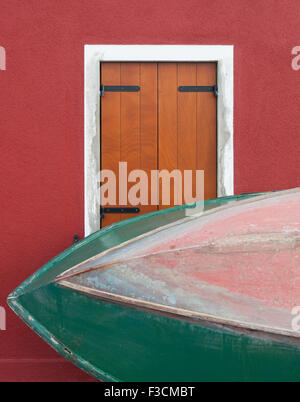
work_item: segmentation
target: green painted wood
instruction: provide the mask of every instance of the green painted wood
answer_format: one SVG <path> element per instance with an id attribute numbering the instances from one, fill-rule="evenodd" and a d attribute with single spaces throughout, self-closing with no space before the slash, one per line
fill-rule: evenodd
<path id="1" fill-rule="evenodd" d="M 120 222 L 101 230 L 78 243 L 52 260 L 21 285 L 10 295 L 8 302 L 11 307 L 27 324 L 59 353 L 98 379 L 110 381 L 274 381 L 300 381 L 300 343 L 292 338 L 280 337 L 228 328 L 199 321 L 193 322 L 174 316 L 170 316 L 108 302 L 65 288 L 53 283 L 55 277 L 71 267 L 94 255 L 146 232 L 175 221 L 185 216 L 184 210 L 195 206 L 182 206 L 156 212 Z M 205 201 L 205 210 L 231 202 L 235 202 L 242 198 L 252 197 L 260 194 L 245 195 Z"/>
<path id="2" fill-rule="evenodd" d="M 300 381 L 300 347 L 292 344 L 291 340 L 280 341 L 256 335 L 245 334 L 241 331 L 227 329 L 220 326 L 208 326 L 201 323 L 190 322 L 99 300 L 56 285 L 51 284 L 20 297 L 19 303 L 31 313 L 36 322 L 42 322 L 55 339 L 49 340 L 53 347 L 54 341 L 65 346 L 64 354 L 75 363 L 83 359 L 93 368 L 92 374 L 99 379 L 129 381 Z"/>

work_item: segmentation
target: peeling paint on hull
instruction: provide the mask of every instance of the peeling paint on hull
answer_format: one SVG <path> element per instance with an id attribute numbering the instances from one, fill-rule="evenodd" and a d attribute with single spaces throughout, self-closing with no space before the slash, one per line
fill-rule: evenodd
<path id="1" fill-rule="evenodd" d="M 280 328 L 274 332 L 250 325 L 242 327 L 228 320 L 216 320 L 205 317 L 180 314 L 180 303 L 186 302 L 187 311 L 191 310 L 191 302 L 198 288 L 210 293 L 221 283 L 216 283 L 219 277 L 226 284 L 228 293 L 223 295 L 223 302 L 233 297 L 240 283 L 236 280 L 230 288 L 226 275 L 230 270 L 220 271 L 220 266 L 207 270 L 199 268 L 199 273 L 188 255 L 188 259 L 194 276 L 194 282 L 181 283 L 190 298 L 184 294 L 181 302 L 179 297 L 180 279 L 171 281 L 163 273 L 161 279 L 156 274 L 164 265 L 175 273 L 187 257 L 184 253 L 200 240 L 204 243 L 193 251 L 194 261 L 213 259 L 219 256 L 225 261 L 231 255 L 246 257 L 257 252 L 257 247 L 267 255 L 273 254 L 272 247 L 277 244 L 277 253 L 298 253 L 297 219 L 288 223 L 283 231 L 273 231 L 274 222 L 269 222 L 270 236 L 233 233 L 231 237 L 219 237 L 212 242 L 205 235 L 204 225 L 212 222 L 209 233 L 213 230 L 220 235 L 222 231 L 227 234 L 229 227 L 213 223 L 218 213 L 216 208 L 205 216 L 184 220 L 183 225 L 191 226 L 199 221 L 203 226 L 197 238 L 189 238 L 184 230 L 177 236 L 164 236 L 164 244 L 152 242 L 149 249 L 145 232 L 158 231 L 150 236 L 160 236 L 164 225 L 171 225 L 174 235 L 183 208 L 176 208 L 122 222 L 87 238 L 50 262 L 15 291 L 8 299 L 9 305 L 27 324 L 64 357 L 100 380 L 113 381 L 231 381 L 300 381 L 300 346 L 299 339 Z M 177 294 L 177 299 L 172 300 L 172 292 L 167 289 L 168 300 L 166 306 L 175 306 L 178 311 L 169 311 L 131 304 L 123 300 L 95 297 L 92 292 L 75 290 L 61 281 L 85 283 L 90 290 L 101 286 L 101 281 L 85 282 L 95 267 L 101 270 L 95 263 L 104 256 L 107 262 L 111 259 L 110 270 L 120 269 L 120 252 L 131 270 L 149 266 L 151 273 L 145 271 L 149 280 L 161 280 L 173 287 L 173 296 Z M 283 308 L 289 301 L 287 295 L 277 304 L 269 294 L 269 301 L 257 299 L 276 316 L 277 309 Z M 139 237 L 141 255 L 134 259 L 131 253 L 136 254 L 135 239 Z M 131 286 L 141 284 L 137 277 L 123 271 L 131 281 Z M 228 219 L 234 219 L 236 207 L 229 207 L 225 213 Z M 136 299 L 145 300 L 147 283 L 140 295 L 135 295 Z M 250 296 L 242 293 L 250 287 L 245 286 L 239 294 L 241 301 Z M 171 260 L 165 252 L 167 246 L 173 254 L 176 258 Z M 200 277 L 208 283 L 202 288 L 198 286 Z M 239 201 L 240 208 L 247 208 L 247 201 Z M 250 282 L 251 269 L 246 276 L 240 278 Z M 224 200 L 224 204 L 238 199 L 232 198 Z M 296 303 L 297 291 L 290 301 Z M 232 300 L 227 308 L 235 308 Z M 122 295 L 122 285 L 116 295 Z M 212 205 L 214 201 L 209 201 L 206 208 Z M 161 287 L 160 296 L 165 296 Z M 294 275 L 295 271 L 291 270 L 289 275 Z M 162 297 L 159 304 L 164 305 Z M 68 271 L 68 278 L 63 277 Z"/>

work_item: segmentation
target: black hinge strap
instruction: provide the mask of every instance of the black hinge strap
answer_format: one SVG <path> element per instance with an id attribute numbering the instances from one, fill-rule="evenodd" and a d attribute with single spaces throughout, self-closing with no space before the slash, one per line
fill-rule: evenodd
<path id="1" fill-rule="evenodd" d="M 100 214 L 101 218 L 104 218 L 104 214 L 109 213 L 138 213 L 140 212 L 140 208 L 136 207 L 101 207 L 100 210 Z"/>
<path id="2" fill-rule="evenodd" d="M 217 85 L 213 85 L 215 86 L 179 86 L 178 89 L 179 92 L 214 92 L 215 96 L 218 96 L 218 90 Z"/>
<path id="3" fill-rule="evenodd" d="M 107 92 L 136 92 L 140 91 L 140 87 L 138 86 L 128 86 L 120 85 L 122 86 L 112 85 L 101 85 L 100 88 L 100 96 L 104 96 L 104 93 Z"/>

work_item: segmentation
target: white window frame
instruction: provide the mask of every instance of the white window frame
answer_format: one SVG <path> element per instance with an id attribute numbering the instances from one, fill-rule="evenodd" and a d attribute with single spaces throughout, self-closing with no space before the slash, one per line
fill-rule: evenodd
<path id="1" fill-rule="evenodd" d="M 84 45 L 84 52 L 84 170 L 85 190 L 84 202 L 85 232 L 86 236 L 98 230 L 100 226 L 100 178 L 99 174 L 100 168 L 100 99 L 99 95 L 100 77 L 99 62 L 128 62 L 132 61 L 146 62 L 217 62 L 217 79 L 219 95 L 217 99 L 217 196 L 233 195 L 234 189 L 234 161 L 233 138 L 233 98 L 234 94 L 233 87 L 234 82 L 233 71 L 233 59 L 234 47 L 230 45 Z"/>

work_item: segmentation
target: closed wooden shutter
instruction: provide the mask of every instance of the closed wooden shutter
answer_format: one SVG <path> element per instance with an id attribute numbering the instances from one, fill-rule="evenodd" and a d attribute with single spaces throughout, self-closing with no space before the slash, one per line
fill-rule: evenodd
<path id="1" fill-rule="evenodd" d="M 216 198 L 217 176 L 216 125 L 216 98 L 213 92 L 182 92 L 178 91 L 178 86 L 216 86 L 216 63 L 101 63 L 101 84 L 105 86 L 109 85 L 128 86 L 139 86 L 141 91 L 131 92 L 105 92 L 101 100 L 101 169 L 109 169 L 115 172 L 118 180 L 119 162 L 127 162 L 128 173 L 135 169 L 142 169 L 147 173 L 150 180 L 150 170 L 166 169 L 170 171 L 174 169 L 187 170 L 205 170 L 205 199 Z M 115 214 L 105 214 L 101 224 L 102 227 L 137 214 L 117 213 Z M 150 205 L 150 181 L 149 182 L 149 205 L 139 205 L 140 214 L 150 212 L 166 206 L 155 206 Z M 118 203 L 119 193 L 117 184 L 117 204 L 112 207 L 131 206 Z M 171 202 L 170 206 L 174 205 L 173 188 L 171 186 Z M 135 184 L 129 182 L 128 191 Z M 195 190 L 195 174 L 193 185 Z"/>

